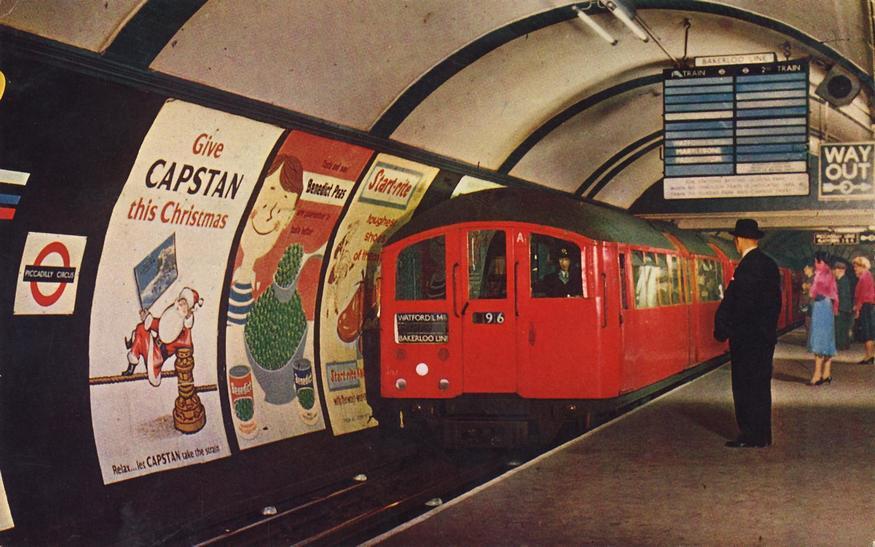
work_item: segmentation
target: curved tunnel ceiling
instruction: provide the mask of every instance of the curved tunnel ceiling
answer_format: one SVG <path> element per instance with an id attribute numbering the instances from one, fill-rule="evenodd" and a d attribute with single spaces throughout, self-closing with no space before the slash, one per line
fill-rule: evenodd
<path id="1" fill-rule="evenodd" d="M 510 0 L 485 4 L 456 0 L 285 1 L 240 2 L 233 0 L 139 0 L 73 3 L 62 0 L 21 0 L 0 13 L 1 24 L 111 57 L 128 32 L 139 30 L 144 64 L 152 71 L 267 103 L 288 111 L 323 120 L 328 124 L 386 138 L 465 163 L 626 208 L 661 179 L 661 86 L 657 75 L 673 63 L 656 42 L 641 43 L 612 16 L 590 1 L 575 3 L 539 0 Z M 872 81 L 866 3 L 813 0 L 729 0 L 721 2 L 637 0 L 638 14 L 674 58 L 733 53 L 774 52 L 794 58 L 813 56 L 811 84 L 816 86 L 830 64 L 840 62 L 868 85 L 854 104 L 838 109 L 822 105 L 812 96 L 811 126 L 830 140 L 871 140 L 868 104 Z M 620 40 L 618 46 L 610 46 L 573 16 L 572 4 L 589 10 L 594 18 Z"/>

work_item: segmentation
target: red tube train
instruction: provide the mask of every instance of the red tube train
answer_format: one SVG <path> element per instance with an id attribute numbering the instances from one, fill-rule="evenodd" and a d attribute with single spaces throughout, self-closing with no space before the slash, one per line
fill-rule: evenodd
<path id="1" fill-rule="evenodd" d="M 419 421 L 441 430 L 445 444 L 506 446 L 550 440 L 564 422 L 583 425 L 594 412 L 631 403 L 693 372 L 696 366 L 722 356 L 728 348 L 712 338 L 714 313 L 739 255 L 700 234 L 646 222 L 620 211 L 545 192 L 520 189 L 494 189 L 458 197 L 426 211 L 393 234 L 382 251 L 380 370 L 382 400 L 399 426 Z M 784 327 L 791 322 L 785 309 Z"/>

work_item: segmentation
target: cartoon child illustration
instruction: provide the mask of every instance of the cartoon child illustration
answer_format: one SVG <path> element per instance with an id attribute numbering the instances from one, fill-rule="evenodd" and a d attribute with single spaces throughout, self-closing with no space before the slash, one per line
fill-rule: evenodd
<path id="1" fill-rule="evenodd" d="M 195 308 L 203 305 L 203 301 L 196 290 L 184 287 L 175 302 L 166 308 L 160 317 L 153 317 L 151 313 L 145 310 L 140 310 L 140 322 L 132 332 L 131 338 L 125 338 L 125 345 L 128 350 L 128 368 L 122 372 L 122 376 L 131 376 L 142 358 L 145 365 L 150 384 L 156 387 L 160 385 L 162 365 L 181 348 L 193 348 L 191 331 L 194 321 Z"/>
<path id="2" fill-rule="evenodd" d="M 263 279 L 265 272 L 256 269 L 256 261 L 269 254 L 276 246 L 281 235 L 289 225 L 294 215 L 297 202 L 303 190 L 303 168 L 301 163 L 296 157 L 286 154 L 278 154 L 273 161 L 244 228 L 238 249 L 235 269 L 232 276 L 232 284 L 229 296 L 228 323 L 245 325 L 254 297 L 263 290 L 262 286 L 270 283 L 270 279 Z"/>

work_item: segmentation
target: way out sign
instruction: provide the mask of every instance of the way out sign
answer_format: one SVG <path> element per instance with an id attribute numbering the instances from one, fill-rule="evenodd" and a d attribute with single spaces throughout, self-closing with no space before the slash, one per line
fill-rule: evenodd
<path id="1" fill-rule="evenodd" d="M 875 165 L 875 143 L 824 143 L 820 144 L 819 195 L 820 199 L 871 199 L 875 196 L 873 180 L 873 165 Z"/>
<path id="2" fill-rule="evenodd" d="M 30 232 L 27 237 L 17 278 L 14 315 L 71 315 L 74 311 L 79 274 L 87 238 L 83 236 L 78 236 Z"/>

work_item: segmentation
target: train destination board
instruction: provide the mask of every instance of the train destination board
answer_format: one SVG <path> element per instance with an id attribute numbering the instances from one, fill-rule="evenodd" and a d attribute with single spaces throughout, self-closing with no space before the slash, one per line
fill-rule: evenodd
<path id="1" fill-rule="evenodd" d="M 782 61 L 784 62 L 664 70 L 663 74 L 664 96 L 664 198 L 672 199 L 807 195 L 809 191 L 808 156 L 808 61 Z"/>
<path id="2" fill-rule="evenodd" d="M 431 312 L 410 312 L 406 313 L 395 313 L 395 339 L 397 343 L 418 343 L 435 344 L 448 342 L 448 314 Z"/>

